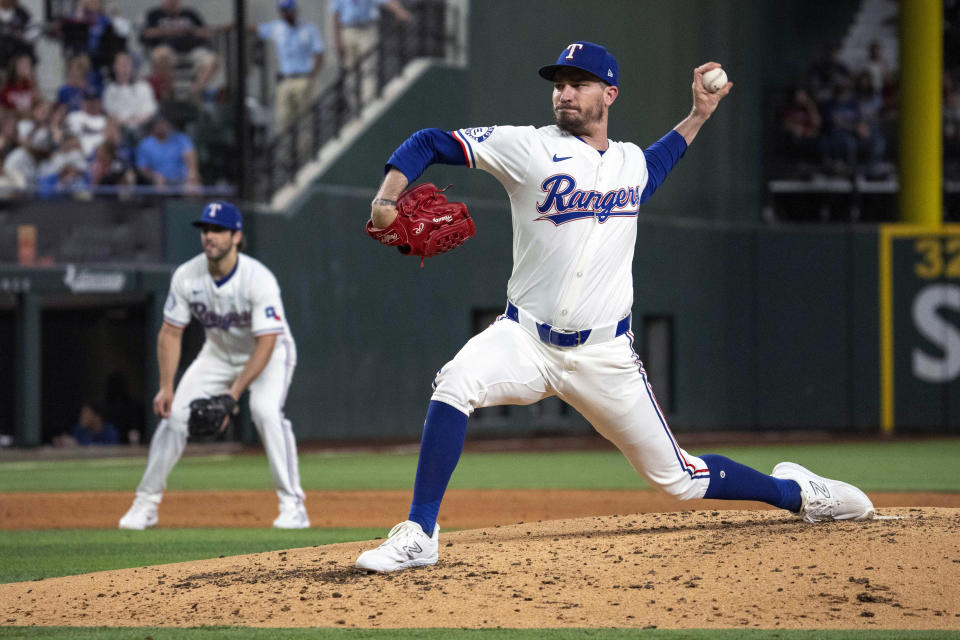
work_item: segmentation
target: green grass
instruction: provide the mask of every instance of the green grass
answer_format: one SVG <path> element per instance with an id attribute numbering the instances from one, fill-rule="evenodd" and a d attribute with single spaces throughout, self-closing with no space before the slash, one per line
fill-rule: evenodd
<path id="1" fill-rule="evenodd" d="M 337 629 L 262 629 L 215 627 L 188 629 L 156 628 L 130 628 L 24 627 L 0 628 L 0 638 L 55 640 L 123 640 L 151 638 L 155 640 L 419 640 L 623 640 L 630 638 L 649 640 L 915 640 L 946 640 L 960 637 L 960 633 L 949 631 L 865 631 L 843 630 L 836 631 L 719 629 L 715 630 L 634 630 L 612 629 L 488 629 L 484 630 L 432 629 L 353 630 Z"/>
<path id="2" fill-rule="evenodd" d="M 383 530 L 351 529 L 280 531 L 269 529 L 160 529 L 141 532 L 82 530 L 50 531 L 0 531 L 0 583 L 91 572 L 368 539 L 384 534 Z M 871 640 L 960 638 L 960 632 L 909 631 L 605 630 L 463 630 L 441 629 L 386 630 L 202 628 L 198 629 L 132 628 L 0 627 L 0 638 L 98 640 L 138 638 L 204 640 L 236 639 L 242 640 L 318 638 L 322 640 L 384 640 L 389 638 L 439 640 L 550 640 L 643 638 L 653 640 L 760 639 L 807 640 Z M 776 462 L 787 459 L 809 466 L 821 475 L 843 478 L 869 490 L 960 491 L 960 438 L 923 441 L 881 441 L 864 443 L 715 448 L 691 453 L 717 453 L 767 472 Z M 473 453 L 464 455 L 451 483 L 452 488 L 521 488 L 634 489 L 646 486 L 617 451 L 543 453 Z M 0 463 L 0 493 L 40 491 L 133 491 L 145 465 L 144 458 Z M 416 466 L 415 454 L 336 454 L 310 453 L 300 456 L 304 489 L 410 489 Z M 185 457 L 168 480 L 170 490 L 272 489 L 265 457 L 257 455 Z"/>
<path id="3" fill-rule="evenodd" d="M 383 529 L 342 529 L 277 530 L 273 529 L 154 529 L 143 531 L 99 530 L 13 531 L 0 531 L 0 583 L 24 581 L 107 570 L 129 568 L 270 551 L 369 539 L 386 534 Z"/>
<path id="4" fill-rule="evenodd" d="M 767 473 L 780 460 L 800 462 L 823 476 L 841 478 L 868 490 L 960 491 L 960 438 L 916 441 L 884 441 L 844 444 L 830 443 L 781 446 L 720 447 L 709 450 L 690 450 L 694 454 L 719 453 Z M 617 451 L 557 452 L 465 453 L 453 477 L 450 488 L 477 489 L 569 488 L 574 489 L 632 489 L 648 487 Z M 79 491 L 133 491 L 145 466 L 145 458 L 121 459 L 0 462 L 0 492 Z M 302 483 L 306 490 L 411 489 L 416 468 L 416 454 L 365 454 L 307 453 L 300 456 Z M 265 458 L 260 455 L 186 457 L 177 464 L 167 483 L 170 490 L 270 490 L 272 486 Z"/>

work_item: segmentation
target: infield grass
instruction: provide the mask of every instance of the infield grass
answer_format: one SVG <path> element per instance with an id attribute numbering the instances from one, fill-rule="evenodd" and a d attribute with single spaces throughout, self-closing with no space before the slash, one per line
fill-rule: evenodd
<path id="1" fill-rule="evenodd" d="M 371 539 L 386 534 L 382 528 L 278 530 L 272 529 L 152 529 L 143 531 L 93 530 L 0 531 L 0 583 L 16 582 L 110 570 L 180 562 Z"/>
<path id="2" fill-rule="evenodd" d="M 789 460 L 803 464 L 822 476 L 845 479 L 868 491 L 960 491 L 960 438 L 912 441 L 890 441 L 759 446 L 718 447 L 707 450 L 689 449 L 694 454 L 716 453 L 768 473 L 777 462 Z M 617 450 L 598 451 L 465 453 L 449 485 L 455 489 L 633 489 L 648 487 Z M 145 458 L 114 458 L 56 461 L 0 462 L 0 492 L 122 491 L 133 492 L 145 466 Z M 412 489 L 417 460 L 416 453 L 305 453 L 300 456 L 302 487 L 307 490 Z M 167 481 L 169 490 L 267 490 L 273 488 L 264 456 L 247 454 L 185 457 L 177 465 Z"/>
<path id="3" fill-rule="evenodd" d="M 184 629 L 145 627 L 135 628 L 22 627 L 0 628 L 0 638 L 15 638 L 29 640 L 127 640 L 131 638 L 149 638 L 153 640 L 432 640 L 622 640 L 629 638 L 641 638 L 645 640 L 919 640 L 946 640 L 960 637 L 960 633 L 949 631 L 869 631 L 839 630 L 835 631 L 718 629 L 714 630 L 534 629 L 496 629 L 474 630 L 452 629 L 387 629 L 383 630 L 313 629 L 258 629 L 223 627 Z"/>

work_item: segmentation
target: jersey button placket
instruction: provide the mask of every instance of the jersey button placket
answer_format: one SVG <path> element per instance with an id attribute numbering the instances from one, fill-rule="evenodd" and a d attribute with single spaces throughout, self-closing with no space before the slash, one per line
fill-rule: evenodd
<path id="1" fill-rule="evenodd" d="M 585 271 L 590 256 L 594 255 L 592 245 L 597 234 L 596 230 L 599 225 L 596 216 L 596 211 L 592 219 L 580 222 L 589 225 L 581 245 L 581 250 L 573 271 L 575 277 L 569 278 L 558 304 L 561 318 L 567 317 L 569 309 L 576 307 L 580 300 L 583 287 L 585 282 L 582 276 Z M 602 162 L 601 157 L 596 169 L 593 188 L 599 191 Z M 571 327 L 560 322 L 561 328 L 568 329 Z"/>

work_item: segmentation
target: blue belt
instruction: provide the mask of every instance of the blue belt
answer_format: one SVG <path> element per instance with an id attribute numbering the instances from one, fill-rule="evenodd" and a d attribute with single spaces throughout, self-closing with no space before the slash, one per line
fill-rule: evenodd
<path id="1" fill-rule="evenodd" d="M 574 347 L 585 343 L 593 330 L 587 329 L 576 331 L 566 331 L 557 329 L 546 323 L 535 322 L 536 327 L 540 340 L 545 343 L 560 347 Z M 622 335 L 630 330 L 630 314 L 617 323 L 615 337 Z M 519 324 L 519 309 L 513 304 L 508 302 L 505 314 L 508 318 Z"/>

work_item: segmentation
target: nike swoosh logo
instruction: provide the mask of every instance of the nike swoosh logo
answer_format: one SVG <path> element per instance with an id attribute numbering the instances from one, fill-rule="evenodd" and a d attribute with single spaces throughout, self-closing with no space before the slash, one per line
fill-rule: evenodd
<path id="1" fill-rule="evenodd" d="M 555 162 L 559 162 L 572 158 L 572 156 L 560 157 L 559 157 L 555 154 L 554 153 L 553 160 Z"/>

